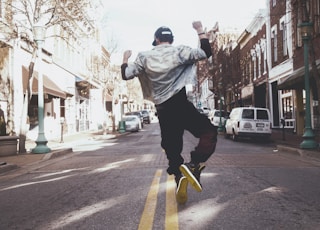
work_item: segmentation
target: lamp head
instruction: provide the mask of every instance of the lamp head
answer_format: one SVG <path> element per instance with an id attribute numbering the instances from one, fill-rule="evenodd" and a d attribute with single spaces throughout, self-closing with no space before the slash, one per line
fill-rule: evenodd
<path id="1" fill-rule="evenodd" d="M 46 27 L 44 25 L 36 24 L 33 27 L 33 31 L 34 41 L 44 41 L 45 39 L 46 31 Z"/>
<path id="2" fill-rule="evenodd" d="M 311 22 L 303 22 L 298 26 L 300 27 L 300 31 L 302 38 L 307 39 L 305 38 L 310 38 L 312 33 L 313 25 L 313 23 Z"/>

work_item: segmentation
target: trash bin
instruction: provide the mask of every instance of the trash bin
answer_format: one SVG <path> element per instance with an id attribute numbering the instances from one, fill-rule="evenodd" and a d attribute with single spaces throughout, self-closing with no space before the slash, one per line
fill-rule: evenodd
<path id="1" fill-rule="evenodd" d="M 119 132 L 122 133 L 126 132 L 126 128 L 125 121 L 120 121 L 119 124 Z"/>

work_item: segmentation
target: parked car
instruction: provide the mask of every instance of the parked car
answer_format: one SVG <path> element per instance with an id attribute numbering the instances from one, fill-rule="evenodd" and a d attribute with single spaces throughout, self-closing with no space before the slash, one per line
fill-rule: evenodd
<path id="1" fill-rule="evenodd" d="M 132 111 L 134 112 L 129 112 L 125 113 L 126 117 L 128 115 L 135 115 L 139 117 L 141 123 L 140 127 L 143 128 L 143 116 L 141 112 L 139 111 Z"/>
<path id="2" fill-rule="evenodd" d="M 225 137 L 230 137 L 231 136 L 233 140 L 237 140 L 240 137 L 260 138 L 264 138 L 268 139 L 271 135 L 272 130 L 271 129 L 271 122 L 270 113 L 267 108 L 247 107 L 236 107 L 238 108 L 233 108 L 228 119 L 227 119 L 225 127 Z"/>
<path id="3" fill-rule="evenodd" d="M 202 109 L 204 114 L 207 116 L 209 116 L 209 115 L 211 111 L 210 109 L 206 107 L 202 107 L 201 109 Z"/>
<path id="4" fill-rule="evenodd" d="M 147 124 L 150 124 L 151 123 L 151 119 L 150 114 L 148 110 L 141 110 L 141 112 L 143 116 L 143 122 Z"/>
<path id="5" fill-rule="evenodd" d="M 205 107 L 201 107 L 203 108 L 197 108 L 197 109 L 200 113 L 205 115 L 208 116 L 209 116 L 210 111 L 211 110 Z"/>
<path id="6" fill-rule="evenodd" d="M 199 108 L 196 109 L 202 114 L 204 114 L 204 113 L 203 109 Z"/>
<path id="7" fill-rule="evenodd" d="M 211 121 L 213 125 L 218 126 L 219 126 L 220 122 L 220 114 L 221 114 L 221 122 L 224 127 L 227 116 L 227 113 L 225 111 L 221 110 L 221 113 L 220 112 L 220 110 L 215 110 L 217 109 L 213 110 L 209 115 L 209 118 Z"/>
<path id="8" fill-rule="evenodd" d="M 126 122 L 125 123 L 126 131 L 137 132 L 140 130 L 140 122 L 141 124 L 139 117 L 138 117 L 135 115 L 125 115 L 127 116 L 123 116 L 122 120 Z"/>

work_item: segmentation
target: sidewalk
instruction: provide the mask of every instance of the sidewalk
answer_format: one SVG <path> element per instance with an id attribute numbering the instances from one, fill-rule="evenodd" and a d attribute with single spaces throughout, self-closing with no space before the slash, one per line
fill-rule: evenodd
<path id="1" fill-rule="evenodd" d="M 26 144 L 26 148 L 28 153 L 19 155 L 9 156 L 0 156 L 0 174 L 7 172 L 11 170 L 21 168 L 30 165 L 35 164 L 39 162 L 44 161 L 68 154 L 73 152 L 72 147 L 77 142 L 92 140 L 110 139 L 118 137 L 120 135 L 128 134 L 129 133 L 121 133 L 117 132 L 110 134 L 103 135 L 101 132 L 85 132 L 72 135 L 64 136 L 62 144 L 60 138 L 49 140 L 47 145 L 51 149 L 51 153 L 41 154 L 34 154 L 29 151 L 36 146 L 35 142 L 31 140 L 27 140 Z M 309 157 L 316 160 L 320 160 L 320 152 L 319 148 L 315 150 L 304 150 L 300 148 L 300 143 L 303 141 L 302 136 L 299 136 L 291 132 L 287 132 L 283 133 L 280 129 L 275 129 L 272 133 L 271 139 L 276 145 L 278 150 L 283 151 L 304 157 Z M 320 138 L 317 136 L 316 141 L 320 144 Z"/>
<path id="2" fill-rule="evenodd" d="M 48 153 L 42 154 L 35 154 L 30 152 L 36 145 L 35 141 L 27 139 L 26 144 L 27 153 L 23 154 L 19 154 L 11 156 L 0 156 L 0 174 L 4 173 L 8 171 L 20 168 L 40 162 L 55 158 L 61 156 L 68 154 L 73 152 L 72 148 L 78 141 L 83 142 L 92 140 L 111 139 L 115 138 L 126 133 L 121 133 L 117 132 L 110 134 L 104 134 L 101 132 L 92 132 L 88 131 L 88 132 L 77 133 L 77 134 L 63 136 L 63 139 L 61 143 L 61 138 L 56 138 L 48 141 L 47 146 L 52 150 Z"/>
<path id="3" fill-rule="evenodd" d="M 284 133 L 282 129 L 273 129 L 271 138 L 273 142 L 277 145 L 277 149 L 292 153 L 298 155 L 302 157 L 308 157 L 320 160 L 320 147 L 319 145 L 317 149 L 310 150 L 302 149 L 301 150 L 300 145 L 303 140 L 302 135 L 296 135 L 296 134 L 289 131 L 285 131 Z M 320 145 L 320 136 L 316 135 L 315 139 L 317 143 L 319 143 Z"/>

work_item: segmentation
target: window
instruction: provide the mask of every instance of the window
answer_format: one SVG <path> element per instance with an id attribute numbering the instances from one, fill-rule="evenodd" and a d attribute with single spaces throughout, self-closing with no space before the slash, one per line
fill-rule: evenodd
<path id="1" fill-rule="evenodd" d="M 3 5 L 2 0 L 0 0 L 0 18 L 2 18 L 3 17 L 2 12 Z"/>
<path id="2" fill-rule="evenodd" d="M 261 57 L 263 64 L 263 74 L 265 74 L 267 69 L 266 68 L 267 64 L 266 66 L 267 62 L 266 47 L 266 41 L 264 37 L 260 42 L 261 50 L 262 54 L 261 52 L 262 57 Z"/>
<path id="3" fill-rule="evenodd" d="M 293 103 L 292 98 L 289 93 L 289 95 L 287 97 L 283 97 L 282 100 L 282 109 L 283 117 L 286 119 L 292 119 L 293 117 L 293 112 L 292 114 L 293 107 Z"/>
<path id="4" fill-rule="evenodd" d="M 315 1 L 314 10 L 314 25 L 315 33 L 318 33 L 319 35 L 320 31 L 320 1 Z"/>
<path id="5" fill-rule="evenodd" d="M 283 55 L 286 56 L 288 55 L 287 44 L 287 28 L 284 20 L 282 20 L 280 24 L 280 26 L 281 24 L 280 29 L 282 29 L 282 35 L 283 51 Z"/>
<path id="6" fill-rule="evenodd" d="M 294 19 L 294 27 L 296 31 L 295 33 L 294 33 L 296 37 L 295 40 L 295 46 L 300 47 L 302 46 L 301 27 L 300 29 L 299 25 L 301 24 L 302 20 L 302 13 L 301 6 L 300 8 L 297 2 L 293 7 L 294 14 L 296 17 Z"/>
<path id="7" fill-rule="evenodd" d="M 254 119 L 254 110 L 252 109 L 244 109 L 242 113 L 242 118 L 245 119 Z"/>
<path id="8" fill-rule="evenodd" d="M 253 77 L 254 81 L 256 79 L 257 67 L 257 56 L 256 51 L 255 49 L 251 49 L 251 55 L 253 63 Z"/>
<path id="9" fill-rule="evenodd" d="M 276 62 L 277 62 L 277 57 L 278 59 L 277 53 L 278 47 L 276 46 L 278 46 L 277 42 L 278 44 L 277 39 L 277 28 L 275 25 L 273 29 L 272 27 L 271 36 L 271 40 L 273 51 L 273 61 Z"/>
<path id="10" fill-rule="evenodd" d="M 273 31 L 274 35 L 273 42 L 274 58 L 275 63 L 277 60 L 277 33 L 276 35 L 275 31 Z"/>
<path id="11" fill-rule="evenodd" d="M 257 119 L 260 120 L 269 120 L 268 112 L 265 110 L 259 110 L 258 108 L 257 113 Z"/>
<path id="12" fill-rule="evenodd" d="M 276 2 L 278 2 L 276 0 L 272 0 L 272 5 L 273 7 L 276 6 Z"/>
<path id="13" fill-rule="evenodd" d="M 259 44 L 257 44 L 256 47 L 257 63 L 258 69 L 257 67 L 258 74 L 257 74 L 259 78 L 261 75 L 261 55 L 262 57 L 261 53 L 261 49 Z"/>

